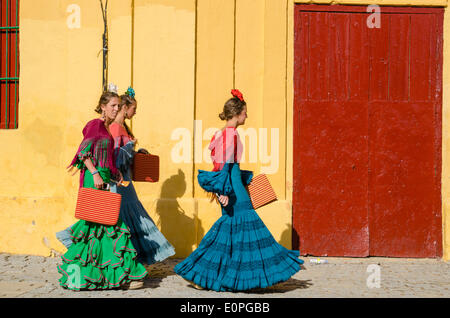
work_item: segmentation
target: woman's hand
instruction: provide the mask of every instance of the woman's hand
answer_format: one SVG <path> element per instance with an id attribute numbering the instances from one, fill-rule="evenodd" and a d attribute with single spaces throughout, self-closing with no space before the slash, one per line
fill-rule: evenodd
<path id="1" fill-rule="evenodd" d="M 94 173 L 93 176 L 94 186 L 99 189 L 102 189 L 103 187 L 104 181 L 100 175 L 100 173 Z M 95 171 L 96 169 L 90 158 L 90 156 L 83 161 L 86 167 L 91 173 Z"/>
<path id="2" fill-rule="evenodd" d="M 96 188 L 101 189 L 103 188 L 104 181 L 103 180 L 99 173 L 97 173 L 93 175 L 94 185 Z"/>
<path id="3" fill-rule="evenodd" d="M 140 148 L 138 151 L 138 153 L 145 154 L 149 154 L 149 153 L 146 149 Z"/>
<path id="4" fill-rule="evenodd" d="M 121 184 L 123 180 L 123 176 L 121 172 L 119 170 L 118 173 L 119 178 L 118 183 Z"/>
<path id="5" fill-rule="evenodd" d="M 218 198 L 220 203 L 224 206 L 227 206 L 229 201 L 229 200 L 228 196 L 222 195 L 221 194 Z"/>

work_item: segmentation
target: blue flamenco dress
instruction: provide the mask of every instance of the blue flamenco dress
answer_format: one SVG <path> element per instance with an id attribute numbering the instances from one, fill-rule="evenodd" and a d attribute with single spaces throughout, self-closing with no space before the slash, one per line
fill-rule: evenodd
<path id="1" fill-rule="evenodd" d="M 231 162 L 227 160 L 220 171 L 198 171 L 198 182 L 204 190 L 229 197 L 228 206 L 222 206 L 222 215 L 214 224 L 201 241 L 198 248 L 183 261 L 175 266 L 174 271 L 187 280 L 207 289 L 218 291 L 242 291 L 257 288 L 265 288 L 287 280 L 293 275 L 300 270 L 304 260 L 299 259 L 299 251 L 289 250 L 277 243 L 266 226 L 255 211 L 245 186 L 249 184 L 253 176 L 251 171 L 241 170 L 238 162 Z"/>
<path id="2" fill-rule="evenodd" d="M 112 135 L 114 139 L 116 158 L 116 166 L 122 173 L 124 180 L 131 183 L 126 187 L 117 187 L 117 192 L 122 195 L 122 200 L 120 210 L 120 217 L 128 227 L 131 233 L 131 241 L 138 254 L 138 261 L 144 264 L 150 265 L 162 261 L 175 254 L 175 249 L 159 230 L 152 219 L 148 214 L 142 204 L 139 200 L 132 181 L 132 173 L 131 168 L 135 154 L 134 145 L 125 129 L 114 122 L 110 127 Z"/>

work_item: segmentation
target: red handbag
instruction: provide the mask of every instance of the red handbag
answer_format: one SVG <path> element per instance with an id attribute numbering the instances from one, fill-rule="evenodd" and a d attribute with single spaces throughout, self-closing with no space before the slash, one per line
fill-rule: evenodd
<path id="1" fill-rule="evenodd" d="M 79 190 L 75 212 L 75 217 L 79 219 L 110 226 L 117 224 L 120 212 L 121 196 L 120 194 L 91 188 L 80 188 Z"/>
<path id="2" fill-rule="evenodd" d="M 247 188 L 249 193 L 250 198 L 252 202 L 254 209 L 256 209 L 274 201 L 278 199 L 266 175 L 265 174 L 261 174 L 253 178 Z"/>
<path id="3" fill-rule="evenodd" d="M 157 182 L 159 179 L 160 161 L 159 156 L 150 154 L 135 153 L 134 160 L 132 171 L 132 176 L 133 181 L 142 182 Z"/>

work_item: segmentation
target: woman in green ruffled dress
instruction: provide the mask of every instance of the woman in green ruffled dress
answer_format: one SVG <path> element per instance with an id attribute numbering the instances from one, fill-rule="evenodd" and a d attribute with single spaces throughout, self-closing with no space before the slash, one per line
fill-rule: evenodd
<path id="1" fill-rule="evenodd" d="M 120 218 L 115 226 L 109 226 L 82 220 L 74 224 L 70 229 L 72 244 L 62 258 L 62 264 L 58 265 L 58 272 L 62 275 L 59 282 L 62 287 L 73 290 L 99 290 L 120 288 L 125 289 L 133 289 L 142 287 L 144 278 L 148 273 L 144 266 L 137 261 L 137 253 L 131 242 L 129 229 Z M 115 118 L 119 109 L 119 96 L 113 92 L 106 92 L 101 97 L 95 112 L 102 114 L 101 118 L 94 119 L 88 122 L 83 130 L 83 140 L 70 166 L 70 170 L 75 167 L 80 170 L 80 187 L 103 189 L 104 184 L 112 183 L 112 180 L 122 181 L 122 175 L 115 166 L 114 149 L 114 142 L 109 130 L 109 125 Z"/>

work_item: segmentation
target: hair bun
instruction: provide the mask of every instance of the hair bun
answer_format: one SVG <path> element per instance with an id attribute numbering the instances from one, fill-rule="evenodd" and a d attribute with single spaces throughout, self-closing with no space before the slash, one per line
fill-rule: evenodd
<path id="1" fill-rule="evenodd" d="M 223 113 L 225 112 L 223 112 L 219 114 L 219 118 L 222 120 L 225 120 L 226 118 L 225 114 Z"/>

